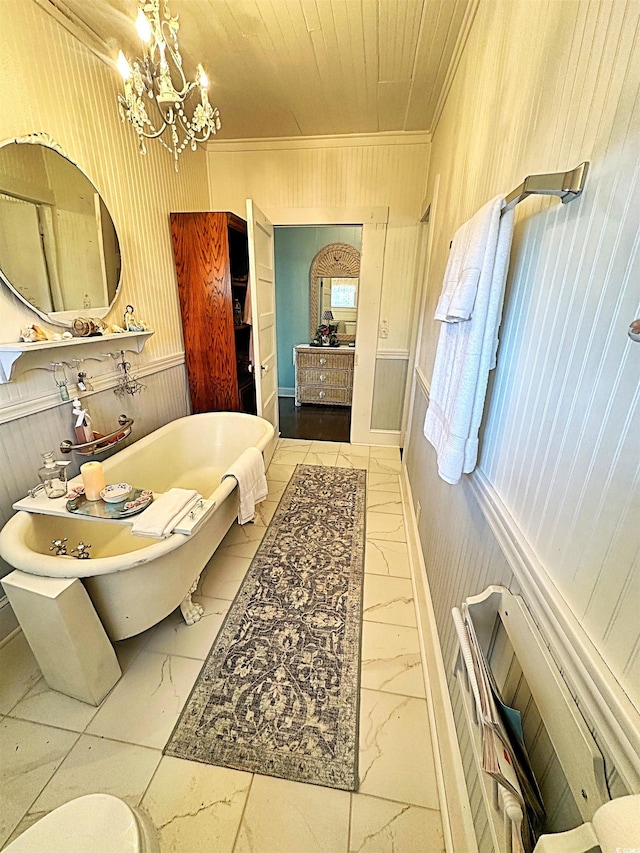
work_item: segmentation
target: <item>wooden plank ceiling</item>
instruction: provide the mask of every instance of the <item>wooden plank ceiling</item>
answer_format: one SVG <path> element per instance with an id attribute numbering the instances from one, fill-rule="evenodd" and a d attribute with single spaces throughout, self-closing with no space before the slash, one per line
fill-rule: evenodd
<path id="1" fill-rule="evenodd" d="M 200 60 L 210 78 L 210 102 L 220 108 L 223 123 L 222 138 L 257 138 L 429 130 L 469 0 L 170 0 L 170 11 L 180 17 L 179 41 L 188 74 Z M 78 19 L 101 40 L 114 60 L 120 46 L 131 59 L 141 51 L 134 24 L 137 8 L 137 0 L 53 0 L 54 4 L 71 17 Z"/>

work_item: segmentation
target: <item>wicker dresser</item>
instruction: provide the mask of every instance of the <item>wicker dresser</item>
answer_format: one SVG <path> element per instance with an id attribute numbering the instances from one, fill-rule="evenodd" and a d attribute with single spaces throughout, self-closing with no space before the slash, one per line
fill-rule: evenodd
<path id="1" fill-rule="evenodd" d="M 355 349 L 346 347 L 313 347 L 309 345 L 299 345 L 294 348 L 295 380 L 295 405 L 299 406 L 304 403 L 350 406 L 352 398 L 354 357 Z"/>

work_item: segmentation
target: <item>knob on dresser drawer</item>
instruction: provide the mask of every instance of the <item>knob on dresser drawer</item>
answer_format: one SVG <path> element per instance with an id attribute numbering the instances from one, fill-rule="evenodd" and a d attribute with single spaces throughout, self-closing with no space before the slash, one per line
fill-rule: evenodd
<path id="1" fill-rule="evenodd" d="M 325 365 L 327 362 L 326 358 L 322 357 L 319 360 L 319 361 L 321 365 Z"/>
<path id="2" fill-rule="evenodd" d="M 326 374 L 320 374 L 320 381 L 323 382 L 326 380 Z"/>
<path id="3" fill-rule="evenodd" d="M 318 397 L 321 399 L 323 399 L 326 395 L 324 391 L 320 391 L 318 394 Z"/>

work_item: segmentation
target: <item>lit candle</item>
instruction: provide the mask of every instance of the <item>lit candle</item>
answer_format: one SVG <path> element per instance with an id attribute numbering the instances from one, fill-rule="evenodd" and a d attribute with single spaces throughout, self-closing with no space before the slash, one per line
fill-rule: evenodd
<path id="1" fill-rule="evenodd" d="M 117 67 L 124 81 L 128 81 L 132 77 L 132 72 L 129 64 L 121 49 L 118 55 L 117 63 Z"/>
<path id="2" fill-rule="evenodd" d="M 143 42 L 148 43 L 150 42 L 152 33 L 150 23 L 142 9 L 139 9 L 136 21 L 136 28 L 139 36 Z"/>
<path id="3" fill-rule="evenodd" d="M 85 463 L 80 466 L 80 470 L 87 500 L 94 501 L 100 499 L 100 492 L 106 487 L 106 483 L 102 463 L 95 461 Z"/>

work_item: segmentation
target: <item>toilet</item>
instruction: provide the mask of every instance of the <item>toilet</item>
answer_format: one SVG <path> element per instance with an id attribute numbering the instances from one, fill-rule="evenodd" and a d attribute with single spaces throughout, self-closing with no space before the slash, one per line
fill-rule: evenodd
<path id="1" fill-rule="evenodd" d="M 4 849 L 4 853 L 60 853 L 161 853 L 155 829 L 146 814 L 111 795 L 98 793 L 79 797 L 57 808 L 28 829 Z"/>

